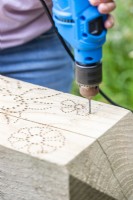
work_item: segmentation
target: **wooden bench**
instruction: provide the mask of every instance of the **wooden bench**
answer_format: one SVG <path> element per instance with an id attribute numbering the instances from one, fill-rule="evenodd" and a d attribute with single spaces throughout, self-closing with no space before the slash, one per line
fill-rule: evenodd
<path id="1" fill-rule="evenodd" d="M 0 200 L 91 200 L 133 200 L 133 114 L 127 110 L 102 103 L 93 101 L 92 104 L 92 114 L 88 114 L 88 100 L 68 94 L 11 79 L 0 76 Z"/>

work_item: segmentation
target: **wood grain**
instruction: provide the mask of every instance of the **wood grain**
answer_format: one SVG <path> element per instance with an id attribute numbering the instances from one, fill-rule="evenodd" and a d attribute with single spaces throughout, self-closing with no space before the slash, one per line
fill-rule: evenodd
<path id="1" fill-rule="evenodd" d="M 88 102 L 86 99 L 46 88 L 41 87 L 16 80 L 0 76 L 0 200 L 10 200 L 14 199 L 18 200 L 29 200 L 34 199 L 39 200 L 43 199 L 50 200 L 114 200 L 131 200 L 133 197 L 133 137 L 132 113 L 127 110 L 102 103 L 93 101 L 92 104 L 92 114 L 90 115 L 88 111 Z"/>

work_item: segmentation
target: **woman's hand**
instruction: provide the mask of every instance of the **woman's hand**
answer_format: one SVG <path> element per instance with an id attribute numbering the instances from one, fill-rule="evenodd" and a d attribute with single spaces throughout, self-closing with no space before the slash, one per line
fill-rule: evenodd
<path id="1" fill-rule="evenodd" d="M 109 14 L 107 21 L 106 19 L 104 26 L 105 24 L 105 28 L 106 28 L 108 29 L 113 27 L 114 23 L 114 19 L 112 15 L 110 14 L 109 13 L 113 11 L 116 7 L 116 3 L 112 0 L 89 0 L 92 5 L 94 6 L 98 6 L 98 9 L 100 13 L 105 14 Z"/>

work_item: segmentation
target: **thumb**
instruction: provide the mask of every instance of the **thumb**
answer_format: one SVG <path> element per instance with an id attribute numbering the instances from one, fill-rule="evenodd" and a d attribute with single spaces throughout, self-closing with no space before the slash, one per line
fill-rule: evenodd
<path id="1" fill-rule="evenodd" d="M 89 0 L 89 1 L 93 6 L 97 6 L 101 4 L 101 3 L 105 3 L 114 2 L 114 0 Z"/>

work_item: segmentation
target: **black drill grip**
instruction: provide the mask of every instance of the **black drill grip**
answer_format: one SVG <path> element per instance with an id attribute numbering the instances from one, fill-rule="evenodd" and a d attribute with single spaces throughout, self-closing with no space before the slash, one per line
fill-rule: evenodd
<path id="1" fill-rule="evenodd" d="M 76 82 L 80 85 L 91 86 L 95 85 L 99 85 L 102 81 L 102 64 L 101 62 L 99 63 L 95 63 L 94 65 L 90 66 L 82 66 L 77 63 L 76 62 L 76 67 L 75 72 Z"/>

